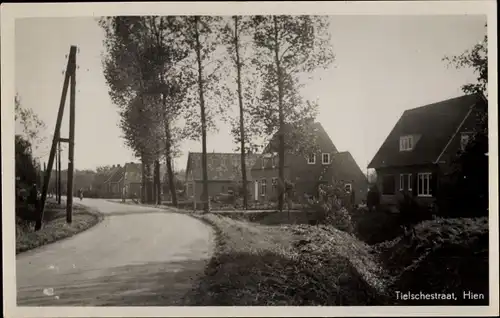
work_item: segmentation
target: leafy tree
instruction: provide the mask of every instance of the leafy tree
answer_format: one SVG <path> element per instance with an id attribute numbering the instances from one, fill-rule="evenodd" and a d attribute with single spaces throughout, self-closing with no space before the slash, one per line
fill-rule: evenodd
<path id="1" fill-rule="evenodd" d="M 468 83 L 462 86 L 462 89 L 465 93 L 470 94 L 478 93 L 483 94 L 487 97 L 488 95 L 487 91 L 488 79 L 488 38 L 486 33 L 482 41 L 473 46 L 472 49 L 464 51 L 463 53 L 453 56 L 445 56 L 442 60 L 447 62 L 449 66 L 452 66 L 458 68 L 472 68 L 477 77 L 475 83 Z"/>
<path id="2" fill-rule="evenodd" d="M 38 177 L 38 168 L 36 163 L 32 155 L 30 142 L 24 137 L 20 135 L 15 135 L 15 164 L 16 182 L 17 188 L 24 188 L 30 186 L 36 182 Z"/>
<path id="3" fill-rule="evenodd" d="M 183 16 L 182 40 L 189 46 L 194 56 L 197 77 L 196 81 L 197 87 L 197 94 L 188 94 L 186 101 L 190 103 L 197 101 L 199 105 L 199 113 L 197 114 L 190 108 L 185 112 L 186 130 L 183 131 L 193 139 L 198 139 L 201 135 L 202 147 L 202 170 L 203 184 L 202 199 L 205 203 L 204 208 L 205 213 L 209 211 L 207 157 L 207 132 L 212 129 L 216 128 L 213 121 L 216 116 L 223 114 L 225 107 L 225 95 L 226 91 L 220 81 L 221 73 L 224 69 L 223 59 L 217 57 L 216 51 L 221 42 L 219 29 L 223 26 L 221 25 L 222 18 L 217 16 Z M 214 106 L 207 107 L 207 100 L 210 100 Z"/>
<path id="4" fill-rule="evenodd" d="M 255 16 L 253 19 L 256 54 L 253 62 L 260 74 L 263 84 L 261 88 L 260 102 L 250 111 L 256 123 L 261 123 L 267 135 L 278 133 L 278 140 L 274 147 L 277 151 L 279 159 L 279 184 L 284 185 L 284 175 L 285 151 L 306 153 L 315 143 L 303 137 L 309 135 L 309 120 L 315 118 L 317 110 L 317 104 L 309 101 L 304 101 L 298 92 L 301 86 L 298 75 L 310 73 L 321 67 L 327 68 L 334 59 L 328 31 L 329 24 L 326 18 L 317 16 Z M 284 191 L 280 191 L 279 200 L 279 210 L 283 211 Z M 286 126 L 294 128 L 287 131 Z M 289 134 L 295 134 L 294 138 Z"/>
<path id="5" fill-rule="evenodd" d="M 125 16 L 101 18 L 99 22 L 105 33 L 105 53 L 103 57 L 104 75 L 109 88 L 109 93 L 112 100 L 120 109 L 121 119 L 120 124 L 127 144 L 142 161 L 142 186 L 141 200 L 150 202 L 152 191 L 150 182 L 148 182 L 150 174 L 150 164 L 155 154 L 157 143 L 152 133 L 156 128 L 153 121 L 153 106 L 147 102 L 147 92 L 155 78 L 151 63 L 144 55 L 149 44 L 147 40 L 148 36 L 143 17 Z"/>
<path id="6" fill-rule="evenodd" d="M 469 216 L 488 215 L 489 197 L 488 126 L 487 89 L 488 79 L 487 34 L 482 41 L 460 55 L 443 58 L 449 65 L 459 68 L 472 68 L 477 75 L 476 81 L 462 86 L 462 90 L 468 94 L 476 94 L 483 98 L 485 107 L 477 107 L 476 128 L 473 136 L 464 150 L 459 152 L 453 163 L 453 171 L 445 184 L 440 204 L 444 211 L 440 212 L 453 216 Z"/>
<path id="7" fill-rule="evenodd" d="M 29 148 L 33 147 L 37 148 L 45 139 L 42 132 L 47 128 L 45 124 L 32 109 L 28 108 L 22 108 L 20 96 L 16 93 L 15 100 L 15 121 L 22 127 L 22 131 L 21 135 L 23 135 L 24 139 L 29 142 Z"/>
<path id="8" fill-rule="evenodd" d="M 251 149 L 256 147 L 251 142 L 252 138 L 256 133 L 252 129 L 252 118 L 248 115 L 248 111 L 245 104 L 256 103 L 255 93 L 253 90 L 254 84 L 251 78 L 251 70 L 247 66 L 249 58 L 244 56 L 248 54 L 250 41 L 249 37 L 251 36 L 252 32 L 251 18 L 243 16 L 233 16 L 227 21 L 223 31 L 223 41 L 229 54 L 232 63 L 236 72 L 235 83 L 236 81 L 236 90 L 239 109 L 239 114 L 231 122 L 231 132 L 239 146 L 237 149 L 241 154 L 241 171 L 243 186 L 241 187 L 243 200 L 243 208 L 247 210 L 248 204 L 247 172 L 246 163 L 246 155 Z"/>

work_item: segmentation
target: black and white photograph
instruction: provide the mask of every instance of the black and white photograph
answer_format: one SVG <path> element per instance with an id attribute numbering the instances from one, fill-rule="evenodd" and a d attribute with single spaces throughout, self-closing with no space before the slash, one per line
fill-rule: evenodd
<path id="1" fill-rule="evenodd" d="M 496 1 L 356 2 L 247 2 L 4 4 L 1 11 L 2 125 L 2 221 L 4 315 L 8 317 L 204 316 L 419 315 L 498 315 L 498 175 Z"/>

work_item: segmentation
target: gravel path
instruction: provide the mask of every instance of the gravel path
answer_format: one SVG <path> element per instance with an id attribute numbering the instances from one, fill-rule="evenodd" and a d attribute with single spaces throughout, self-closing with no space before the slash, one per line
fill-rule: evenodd
<path id="1" fill-rule="evenodd" d="M 193 286 L 198 276 L 203 274 L 204 268 L 212 254 L 214 243 L 214 234 L 211 228 L 203 223 L 189 216 L 168 212 L 168 210 L 126 205 L 99 199 L 85 199 L 77 202 L 96 209 L 105 215 L 104 220 L 96 226 L 73 237 L 16 256 L 17 306 L 152 306 L 181 305 L 182 298 Z"/>

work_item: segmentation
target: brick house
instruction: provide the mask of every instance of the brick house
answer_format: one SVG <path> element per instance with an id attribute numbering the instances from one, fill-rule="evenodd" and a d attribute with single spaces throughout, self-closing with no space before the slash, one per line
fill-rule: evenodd
<path id="1" fill-rule="evenodd" d="M 473 94 L 458 97 L 408 110 L 404 112 L 368 166 L 376 170 L 378 187 L 381 192 L 381 204 L 397 204 L 397 194 L 404 191 L 414 196 L 424 207 L 434 203 L 437 195 L 441 178 L 450 172 L 452 161 L 460 150 L 463 149 L 473 134 L 476 127 L 476 117 L 479 111 L 488 105 L 484 96 Z"/>
<path id="2" fill-rule="evenodd" d="M 236 191 L 241 183 L 241 158 L 239 153 L 207 153 L 208 186 L 209 196 L 212 197 L 230 191 Z M 203 182 L 202 167 L 202 153 L 194 152 L 190 152 L 188 155 L 185 178 L 186 186 L 186 199 L 190 201 L 195 200 L 198 202 L 202 201 Z M 251 197 L 251 176 L 250 169 L 257 159 L 257 155 L 253 154 L 246 155 L 247 179 L 247 189 L 249 189 L 249 200 Z"/>
<path id="3" fill-rule="evenodd" d="M 305 127 L 304 138 L 310 138 L 316 145 L 316 151 L 311 152 L 308 156 L 300 155 L 289 149 L 285 151 L 285 179 L 294 183 L 295 200 L 300 202 L 305 197 L 317 197 L 320 184 L 331 184 L 335 181 L 341 182 L 348 192 L 354 191 L 355 203 L 359 204 L 366 199 L 368 184 L 365 176 L 349 152 L 339 152 L 320 123 L 309 122 Z M 279 192 L 278 187 L 279 174 L 277 149 L 278 135 L 275 134 L 261 156 L 257 160 L 251 171 L 254 182 L 254 198 L 263 203 L 277 200 Z M 288 139 L 299 138 L 293 132 L 294 128 L 288 125 L 284 128 Z"/>
<path id="4" fill-rule="evenodd" d="M 107 197 L 117 197 L 121 198 L 123 194 L 127 198 L 135 197 L 140 198 L 142 186 L 142 178 L 141 163 L 128 162 L 123 166 L 119 165 L 114 166 L 109 178 L 105 182 L 103 187 Z M 166 171 L 165 165 L 160 165 L 160 176 L 165 175 Z M 162 189 L 164 188 L 162 183 Z"/>
<path id="5" fill-rule="evenodd" d="M 113 165 L 112 170 L 109 175 L 109 178 L 104 182 L 103 186 L 104 196 L 109 197 L 120 197 L 124 182 L 123 178 L 124 172 L 124 168 L 120 164 L 116 165 Z"/>
<path id="6" fill-rule="evenodd" d="M 124 178 L 123 186 L 125 189 L 125 194 L 126 198 L 133 197 L 140 198 L 141 194 L 142 181 L 142 177 L 141 164 L 137 163 L 130 162 L 125 164 L 123 179 Z"/>

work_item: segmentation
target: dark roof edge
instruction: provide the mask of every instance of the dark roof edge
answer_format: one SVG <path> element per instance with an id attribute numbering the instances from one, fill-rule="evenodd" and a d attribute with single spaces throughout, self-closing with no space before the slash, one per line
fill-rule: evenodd
<path id="1" fill-rule="evenodd" d="M 436 159 L 433 163 L 435 164 L 438 163 L 441 158 L 447 149 L 462 127 L 467 119 L 469 117 L 477 103 L 475 103 L 471 105 L 469 110 L 450 138 Z"/>

